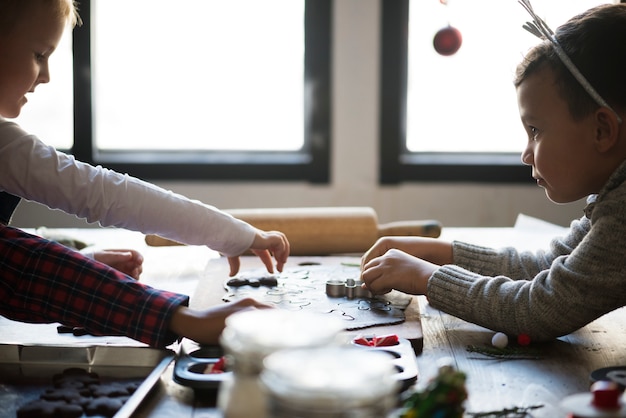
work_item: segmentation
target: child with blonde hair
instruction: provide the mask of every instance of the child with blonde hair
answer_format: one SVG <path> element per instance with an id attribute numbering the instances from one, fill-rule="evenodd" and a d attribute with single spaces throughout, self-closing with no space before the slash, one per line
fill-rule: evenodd
<path id="1" fill-rule="evenodd" d="M 215 208 L 129 176 L 76 161 L 73 157 L 55 150 L 7 119 L 17 117 L 27 101 L 26 94 L 34 92 L 38 84 L 50 82 L 48 62 L 66 28 L 80 22 L 75 4 L 70 0 L 0 0 L 0 314 L 12 320 L 37 323 L 59 322 L 68 326 L 82 327 L 93 334 L 108 335 L 124 335 L 156 347 L 166 346 L 179 337 L 187 337 L 201 343 L 217 343 L 226 316 L 241 309 L 264 308 L 268 306 L 249 299 L 204 310 L 193 310 L 187 307 L 190 299 L 186 296 L 151 288 L 133 279 L 141 273 L 141 255 L 133 251 L 95 253 L 94 260 L 64 246 L 9 226 L 9 220 L 20 199 L 32 200 L 105 226 L 112 226 L 161 236 L 187 244 L 207 246 L 227 256 L 233 276 L 239 269 L 239 255 L 249 251 L 257 255 L 270 272 L 274 271 L 272 256 L 281 272 L 289 254 L 289 243 L 283 232 L 262 231 Z"/>

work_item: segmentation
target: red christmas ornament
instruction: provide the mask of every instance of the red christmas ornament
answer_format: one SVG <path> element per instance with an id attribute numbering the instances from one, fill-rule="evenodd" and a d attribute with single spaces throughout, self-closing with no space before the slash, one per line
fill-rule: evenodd
<path id="1" fill-rule="evenodd" d="M 529 345 L 531 341 L 530 337 L 526 334 L 519 334 L 517 338 L 517 343 L 521 346 L 525 346 Z"/>
<path id="2" fill-rule="evenodd" d="M 449 56 L 454 54 L 458 51 L 461 46 L 462 42 L 462 37 L 461 32 L 457 29 L 451 26 L 447 26 L 447 27 L 440 29 L 436 34 L 433 41 L 433 46 L 437 53 L 444 56 Z"/>

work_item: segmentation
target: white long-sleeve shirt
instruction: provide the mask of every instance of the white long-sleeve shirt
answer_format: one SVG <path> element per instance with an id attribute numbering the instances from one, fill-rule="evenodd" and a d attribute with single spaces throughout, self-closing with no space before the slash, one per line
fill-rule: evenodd
<path id="1" fill-rule="evenodd" d="M 185 197 L 125 174 L 121 174 L 99 166 L 93 166 L 75 160 L 73 156 L 62 153 L 21 129 L 16 123 L 0 118 L 0 190 L 27 200 L 34 201 L 104 226 L 112 226 L 160 236 L 190 245 L 205 245 L 227 256 L 239 255 L 246 251 L 252 243 L 255 231 L 253 227 L 209 205 Z"/>

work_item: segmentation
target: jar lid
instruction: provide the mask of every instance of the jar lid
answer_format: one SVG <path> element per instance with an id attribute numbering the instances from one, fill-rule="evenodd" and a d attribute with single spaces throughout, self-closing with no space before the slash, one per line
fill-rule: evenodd
<path id="1" fill-rule="evenodd" d="M 337 343 L 339 333 L 344 329 L 343 321 L 330 316 L 312 312 L 302 311 L 290 311 L 283 309 L 262 309 L 238 312 L 226 318 L 226 325 L 221 337 L 221 343 L 224 348 L 231 353 L 264 357 L 266 355 L 279 349 L 322 346 Z"/>
<path id="2" fill-rule="evenodd" d="M 262 385 L 270 395 L 303 407 L 308 406 L 316 409 L 321 405 L 331 408 L 340 408 L 356 407 L 395 397 L 399 388 L 399 382 L 394 377 L 396 371 L 389 353 L 373 350 L 365 350 L 350 346 L 337 346 L 306 349 L 296 349 L 279 351 L 266 357 L 263 363 L 264 367 L 261 377 Z"/>

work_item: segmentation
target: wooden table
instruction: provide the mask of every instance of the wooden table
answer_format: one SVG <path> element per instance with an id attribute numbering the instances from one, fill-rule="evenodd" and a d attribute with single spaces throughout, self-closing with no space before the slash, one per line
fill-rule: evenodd
<path id="1" fill-rule="evenodd" d="M 525 360 L 497 359 L 467 351 L 468 346 L 490 346 L 494 332 L 458 319 L 430 307 L 424 297 L 419 297 L 422 327 L 424 334 L 424 350 L 417 360 L 422 378 L 418 385 L 424 385 L 429 377 L 435 375 L 437 361 L 444 357 L 452 358 L 457 369 L 466 373 L 469 396 L 466 406 L 467 412 L 484 412 L 517 406 L 544 405 L 533 412 L 533 417 L 559 418 L 567 415 L 557 407 L 559 403 L 566 396 L 589 390 L 591 372 L 600 368 L 612 366 L 626 366 L 626 310 L 622 308 L 599 319 L 574 333 L 545 344 L 531 344 L 532 354 L 538 354 L 538 358 Z"/>
<path id="2" fill-rule="evenodd" d="M 516 406 L 544 405 L 532 413 L 534 417 L 566 417 L 565 413 L 559 410 L 558 403 L 566 396 L 588 390 L 590 372 L 599 368 L 626 364 L 626 311 L 622 308 L 603 317 L 574 333 L 549 343 L 533 346 L 540 354 L 539 359 L 525 360 L 508 360 L 494 359 L 466 351 L 468 345 L 489 345 L 493 332 L 442 313 L 430 307 L 424 297 L 416 297 L 412 305 L 424 337 L 421 354 L 416 357 L 420 375 L 416 387 L 421 388 L 436 374 L 438 361 L 444 358 L 451 358 L 458 369 L 468 374 L 467 385 L 469 396 L 466 406 L 467 412 L 484 412 Z M 147 247 L 141 235 L 125 231 L 107 230 L 72 230 L 63 231 L 103 247 L 129 247 L 139 249 L 145 255 L 143 281 L 150 285 L 193 295 L 200 281 L 205 280 L 211 265 L 226 262 L 214 253 L 202 247 Z M 160 382 L 135 415 L 139 417 L 183 417 L 206 418 L 223 416 L 215 407 L 215 399 L 209 396 L 195 397 L 193 391 L 172 381 L 173 364 L 163 375 Z M 80 337 L 64 336 L 62 340 L 56 340 L 55 325 L 36 325 L 15 323 L 0 317 L 0 340 L 5 341 L 28 335 L 27 342 L 58 342 L 79 341 L 83 343 L 107 343 L 107 337 Z M 513 240 L 520 233 L 514 228 L 444 228 L 443 239 L 459 238 L 497 246 Z M 545 243 L 549 234 L 533 234 L 539 243 Z M 124 343 L 117 338 L 114 343 Z"/>
<path id="3" fill-rule="evenodd" d="M 567 416 L 557 405 L 565 396 L 589 390 L 589 372 L 599 368 L 617 365 L 626 365 L 626 310 L 620 309 L 600 319 L 572 334 L 549 343 L 534 347 L 540 354 L 539 359 L 523 360 L 499 360 L 466 351 L 468 345 L 489 345 L 493 332 L 460 320 L 429 307 L 424 298 L 419 296 L 419 302 L 424 339 L 423 353 L 416 358 L 420 375 L 417 386 L 421 388 L 436 374 L 438 362 L 447 357 L 452 358 L 457 368 L 468 374 L 467 386 L 469 397 L 466 403 L 466 410 L 473 413 L 500 410 L 505 408 L 541 405 L 541 409 L 533 410 L 533 417 L 557 418 Z M 141 417 L 222 417 L 221 413 L 214 407 L 215 399 L 209 397 L 200 399 L 195 398 L 192 391 L 171 381 L 171 375 L 164 375 L 161 386 L 157 388 L 155 395 L 149 398 L 137 415 Z"/>

